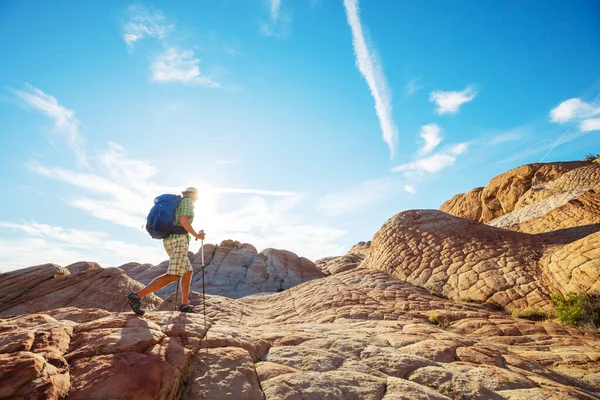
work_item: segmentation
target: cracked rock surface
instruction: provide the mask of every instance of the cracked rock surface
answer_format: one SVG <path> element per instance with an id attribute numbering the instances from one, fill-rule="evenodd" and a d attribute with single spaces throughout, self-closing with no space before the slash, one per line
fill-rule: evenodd
<path id="1" fill-rule="evenodd" d="M 202 314 L 187 314 L 170 311 L 172 296 L 160 306 L 167 311 L 148 312 L 144 317 L 98 309 L 63 308 L 32 314 L 0 318 L 0 370 L 0 398 L 95 399 L 117 398 L 140 399 L 479 399 L 600 399 L 600 340 L 597 335 L 548 323 L 521 320 L 478 304 L 446 300 L 378 270 L 358 268 L 304 283 L 280 293 L 252 296 L 237 300 L 209 294 L 206 299 L 207 325 Z M 201 294 L 194 293 L 190 300 L 201 311 Z"/>

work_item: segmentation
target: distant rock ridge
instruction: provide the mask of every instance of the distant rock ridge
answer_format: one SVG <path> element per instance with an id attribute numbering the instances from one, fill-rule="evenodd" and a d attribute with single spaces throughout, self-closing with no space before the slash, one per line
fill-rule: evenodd
<path id="1" fill-rule="evenodd" d="M 216 294 L 233 298 L 238 298 L 257 293 L 274 292 L 292 287 L 307 281 L 325 276 L 323 272 L 311 261 L 287 250 L 265 249 L 259 253 L 253 245 L 232 240 L 225 240 L 220 245 L 204 244 L 205 260 L 205 284 L 206 292 L 210 294 Z M 144 284 L 148 284 L 154 278 L 165 273 L 168 266 L 168 260 L 156 266 L 148 264 L 129 263 L 119 267 L 132 278 Z M 192 283 L 192 290 L 202 292 L 201 250 L 195 254 L 189 253 L 190 258 L 194 272 Z M 176 287 L 174 283 L 155 293 L 160 297 L 165 298 L 176 291 Z"/>

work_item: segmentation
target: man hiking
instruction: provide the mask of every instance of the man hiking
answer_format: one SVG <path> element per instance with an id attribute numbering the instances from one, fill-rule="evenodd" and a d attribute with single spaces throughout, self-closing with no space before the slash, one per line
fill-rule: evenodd
<path id="1" fill-rule="evenodd" d="M 169 256 L 169 265 L 166 273 L 156 278 L 148 285 L 137 293 L 130 293 L 127 297 L 130 304 L 134 312 L 138 315 L 143 315 L 144 311 L 141 307 L 141 299 L 146 296 L 182 278 L 182 303 L 179 308 L 180 312 L 193 313 L 197 313 L 188 303 L 188 297 L 191 283 L 192 273 L 192 267 L 188 257 L 188 248 L 191 235 L 200 240 L 204 240 L 205 236 L 203 232 L 197 233 L 191 225 L 194 217 L 194 203 L 198 198 L 198 190 L 192 186 L 182 192 L 183 197 L 175 212 L 174 225 L 179 227 L 183 227 L 188 233 L 174 233 L 166 237 L 163 241 L 164 248 Z"/>

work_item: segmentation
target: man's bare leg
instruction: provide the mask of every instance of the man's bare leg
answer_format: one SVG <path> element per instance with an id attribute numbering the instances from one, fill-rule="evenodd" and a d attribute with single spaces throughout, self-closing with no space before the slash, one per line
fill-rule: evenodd
<path id="1" fill-rule="evenodd" d="M 143 289 L 137 293 L 138 297 L 142 298 L 166 286 L 171 283 L 176 281 L 180 277 L 177 275 L 165 275 L 160 276 L 156 278 L 148 285 Z"/>
<path id="2" fill-rule="evenodd" d="M 190 288 L 192 275 L 192 271 L 190 271 L 183 275 L 181 287 L 182 287 L 182 304 L 186 305 L 189 304 L 188 299 Z"/>

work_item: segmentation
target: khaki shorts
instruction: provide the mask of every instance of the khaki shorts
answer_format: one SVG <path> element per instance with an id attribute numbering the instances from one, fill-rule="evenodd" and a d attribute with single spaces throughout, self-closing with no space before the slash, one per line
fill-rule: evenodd
<path id="1" fill-rule="evenodd" d="M 174 235 L 163 240 L 163 244 L 166 251 L 170 258 L 167 273 L 169 275 L 175 275 L 182 276 L 188 272 L 192 272 L 192 267 L 188 257 L 189 236 L 185 234 L 181 235 Z"/>

